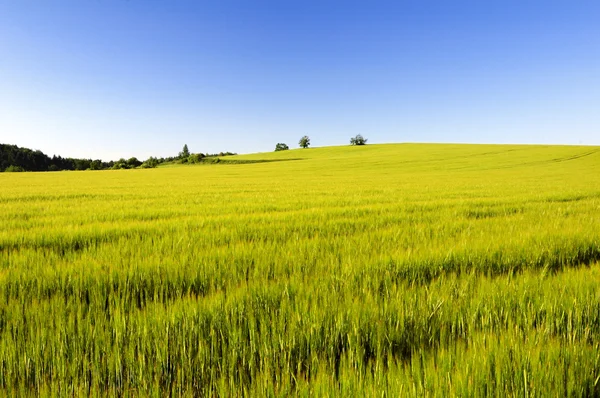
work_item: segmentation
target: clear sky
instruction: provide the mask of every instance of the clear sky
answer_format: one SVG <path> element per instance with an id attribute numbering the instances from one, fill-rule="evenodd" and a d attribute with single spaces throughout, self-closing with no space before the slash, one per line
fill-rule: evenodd
<path id="1" fill-rule="evenodd" d="M 361 132 L 371 143 L 410 142 L 532 143 L 600 145 L 600 1 L 530 1 L 526 0 L 428 1 L 313 1 L 85 0 L 0 0 L 0 142 L 39 149 L 51 155 L 110 159 L 176 155 L 186 142 L 192 152 L 232 151 L 242 153 L 273 150 L 278 141 L 295 148 L 301 135 L 310 135 L 313 146 L 348 144 L 350 137 Z"/>

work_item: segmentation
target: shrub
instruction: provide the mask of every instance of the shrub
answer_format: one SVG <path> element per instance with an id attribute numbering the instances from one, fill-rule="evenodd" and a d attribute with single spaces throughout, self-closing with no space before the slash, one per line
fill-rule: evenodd
<path id="1" fill-rule="evenodd" d="M 188 163 L 201 163 L 205 157 L 205 155 L 201 153 L 197 153 L 190 155 L 188 158 Z"/>
<path id="2" fill-rule="evenodd" d="M 5 172 L 23 172 L 25 171 L 22 167 L 18 166 L 11 165 L 5 169 Z"/>

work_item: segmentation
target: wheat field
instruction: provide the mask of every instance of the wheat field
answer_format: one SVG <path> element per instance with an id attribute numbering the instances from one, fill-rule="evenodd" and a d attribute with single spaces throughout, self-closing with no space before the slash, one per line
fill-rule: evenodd
<path id="1" fill-rule="evenodd" d="M 600 392 L 600 153 L 599 147 L 420 144 L 389 144 L 354 147 L 327 147 L 228 157 L 220 163 L 132 170 L 0 174 L 0 388 L 2 395 L 77 396 L 543 396 L 599 396 Z"/>

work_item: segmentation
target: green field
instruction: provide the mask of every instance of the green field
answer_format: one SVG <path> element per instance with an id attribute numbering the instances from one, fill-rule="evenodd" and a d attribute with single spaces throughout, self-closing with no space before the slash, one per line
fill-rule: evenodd
<path id="1" fill-rule="evenodd" d="M 229 163 L 166 167 L 143 170 L 0 174 L 0 395 L 111 396 L 283 396 L 297 394 L 303 396 L 600 396 L 600 147 L 406 144 L 321 148 L 229 157 Z"/>

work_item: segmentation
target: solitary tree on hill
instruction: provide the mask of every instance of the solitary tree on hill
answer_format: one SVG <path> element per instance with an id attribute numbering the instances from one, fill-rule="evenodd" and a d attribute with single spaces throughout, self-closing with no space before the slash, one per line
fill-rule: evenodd
<path id="1" fill-rule="evenodd" d="M 306 135 L 302 137 L 299 142 L 299 146 L 302 148 L 308 148 L 310 145 L 310 138 Z"/>
<path id="2" fill-rule="evenodd" d="M 350 140 L 351 145 L 364 145 L 367 143 L 367 139 L 365 138 L 360 134 L 359 134 L 354 137 L 353 136 Z"/>

